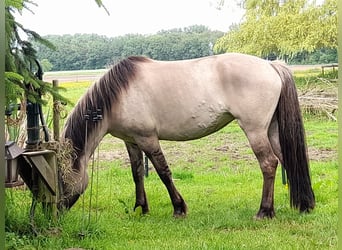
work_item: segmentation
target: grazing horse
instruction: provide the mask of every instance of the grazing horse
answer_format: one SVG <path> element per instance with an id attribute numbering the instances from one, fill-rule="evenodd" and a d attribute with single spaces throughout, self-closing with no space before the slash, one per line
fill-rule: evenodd
<path id="1" fill-rule="evenodd" d="M 287 67 L 279 63 L 267 61 L 253 56 L 235 53 L 226 54 L 181 61 L 159 61 L 137 56 L 126 58 L 115 65 L 91 87 L 79 101 L 67 119 L 62 138 L 68 139 L 72 142 L 76 155 L 72 167 L 73 171 L 69 176 L 73 183 L 64 182 L 62 206 L 70 208 L 84 191 L 89 180 L 85 170 L 90 157 L 101 140 L 108 133 L 123 140 L 126 146 L 130 160 L 136 192 L 135 208 L 140 206 L 144 214 L 148 212 L 149 208 L 144 186 L 143 152 L 147 155 L 167 189 L 174 209 L 174 216 L 181 216 L 187 214 L 187 205 L 173 183 L 170 169 L 159 144 L 159 140 L 183 141 L 197 139 L 216 132 L 235 119 L 244 132 L 259 163 L 263 176 L 263 185 L 260 209 L 255 218 L 274 217 L 274 183 L 278 161 L 283 165 L 286 171 L 290 192 L 290 205 L 302 212 L 307 212 L 315 207 L 315 199 L 311 184 L 303 124 L 296 89 L 292 75 Z M 98 109 L 103 110 L 103 119 L 97 122 L 87 121 L 84 116 L 89 112 Z"/>

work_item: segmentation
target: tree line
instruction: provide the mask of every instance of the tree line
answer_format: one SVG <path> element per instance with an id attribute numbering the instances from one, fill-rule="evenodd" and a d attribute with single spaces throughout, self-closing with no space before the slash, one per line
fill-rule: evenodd
<path id="1" fill-rule="evenodd" d="M 152 35 L 130 34 L 117 37 L 108 37 L 95 34 L 53 35 L 43 37 L 55 45 L 55 50 L 38 43 L 33 43 L 37 51 L 37 56 L 45 71 L 84 70 L 105 68 L 128 56 L 135 55 L 143 55 L 158 60 L 180 60 L 201 57 L 216 54 L 225 53 L 222 51 L 216 51 L 213 49 L 216 43 L 224 36 L 223 32 L 210 30 L 204 26 L 191 26 L 191 27 L 160 31 L 156 34 Z M 316 64 L 337 63 L 337 48 L 319 48 L 312 52 L 302 51 L 291 56 L 287 61 L 290 64 Z M 279 57 L 275 53 L 271 52 L 263 57 L 271 60 Z"/>
<path id="2" fill-rule="evenodd" d="M 224 36 L 223 32 L 210 30 L 206 27 L 201 25 L 190 26 L 190 27 L 168 30 L 164 30 L 152 35 L 130 34 L 117 37 L 108 37 L 95 34 L 57 35 L 44 36 L 44 38 L 56 46 L 54 50 L 35 42 L 38 57 L 45 69 L 56 71 L 67 70 L 74 70 L 97 69 L 104 68 L 128 56 L 135 55 L 143 55 L 158 60 L 179 60 L 202 57 L 213 54 L 213 46 L 218 38 Z"/>

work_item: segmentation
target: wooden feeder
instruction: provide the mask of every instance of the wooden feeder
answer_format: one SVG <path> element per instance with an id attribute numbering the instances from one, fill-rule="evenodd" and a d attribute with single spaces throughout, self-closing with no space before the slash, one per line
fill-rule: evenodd
<path id="1" fill-rule="evenodd" d="M 23 181 L 19 180 L 18 169 L 18 157 L 22 154 L 24 150 L 19 147 L 15 142 L 11 141 L 5 143 L 5 187 L 9 188 L 19 186 L 24 184 Z"/>
<path id="2" fill-rule="evenodd" d="M 31 191 L 33 195 L 33 206 L 31 209 L 31 213 L 34 213 L 34 209 L 37 202 L 41 202 L 46 209 L 48 210 L 46 215 L 48 215 L 53 219 L 57 219 L 58 213 L 57 208 L 60 197 L 57 163 L 56 160 L 56 152 L 49 150 L 43 150 L 39 151 L 24 152 L 19 159 L 19 173 Z"/>

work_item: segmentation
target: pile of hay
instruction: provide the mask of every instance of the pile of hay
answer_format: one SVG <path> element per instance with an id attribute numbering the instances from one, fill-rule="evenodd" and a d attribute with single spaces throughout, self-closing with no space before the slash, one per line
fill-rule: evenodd
<path id="1" fill-rule="evenodd" d="M 57 160 L 57 167 L 64 183 L 69 179 L 68 177 L 72 175 L 74 171 L 72 168 L 73 163 L 76 158 L 76 154 L 73 147 L 72 143 L 70 140 L 66 140 L 61 142 L 55 141 L 49 142 L 45 144 L 46 149 L 55 151 Z"/>
<path id="2" fill-rule="evenodd" d="M 336 116 L 338 108 L 338 91 L 337 84 L 334 82 L 326 79 L 320 78 L 319 80 L 320 82 L 315 85 L 311 85 L 303 90 L 299 92 L 299 100 L 300 104 L 303 114 L 315 115 L 327 117 L 328 119 L 337 120 Z"/>

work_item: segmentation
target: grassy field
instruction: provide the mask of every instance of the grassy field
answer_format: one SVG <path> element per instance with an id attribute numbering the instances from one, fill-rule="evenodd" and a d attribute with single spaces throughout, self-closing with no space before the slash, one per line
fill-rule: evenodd
<path id="1" fill-rule="evenodd" d="M 262 176 L 257 162 L 243 133 L 235 122 L 217 133 L 196 141 L 182 142 L 161 142 L 165 154 L 171 168 L 176 185 L 186 201 L 190 212 L 187 217 L 179 219 L 172 218 L 172 206 L 166 190 L 152 167 L 146 180 L 146 189 L 151 211 L 149 215 L 141 216 L 140 211 L 132 212 L 135 200 L 134 186 L 124 144 L 119 140 L 106 135 L 95 155 L 95 164 L 90 164 L 89 173 L 94 168 L 93 184 L 71 210 L 60 217 L 57 222 L 48 221 L 37 208 L 35 226 L 38 231 L 38 235 L 33 234 L 29 218 L 29 211 L 31 203 L 31 193 L 24 188 L 6 189 L 6 249 L 65 249 L 72 248 L 97 249 L 242 249 L 337 249 L 337 206 L 338 200 L 337 177 L 337 122 L 318 114 L 307 113 L 304 118 L 310 157 L 312 181 L 317 203 L 315 210 L 309 214 L 300 214 L 290 208 L 288 191 L 281 181 L 281 171 L 278 167 L 275 189 L 275 201 L 276 219 L 257 221 L 252 218 L 258 210 L 261 196 Z M 74 103 L 89 85 L 89 82 L 62 83 L 67 90 L 66 94 Z M 308 80 L 316 76 L 310 73 L 310 78 L 304 75 L 297 75 L 297 81 L 300 89 L 305 90 Z M 88 206 L 91 198 L 92 206 Z"/>

